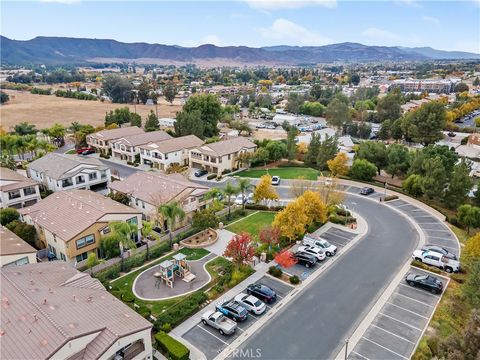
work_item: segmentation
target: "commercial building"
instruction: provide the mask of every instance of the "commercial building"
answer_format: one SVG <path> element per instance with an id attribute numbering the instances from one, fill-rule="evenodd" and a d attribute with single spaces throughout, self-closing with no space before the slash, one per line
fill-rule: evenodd
<path id="1" fill-rule="evenodd" d="M 27 206 L 33 205 L 41 199 L 40 194 L 39 185 L 34 181 L 25 177 L 13 170 L 1 167 L 0 170 L 0 208 L 12 207 L 13 208 L 20 208 Z"/>

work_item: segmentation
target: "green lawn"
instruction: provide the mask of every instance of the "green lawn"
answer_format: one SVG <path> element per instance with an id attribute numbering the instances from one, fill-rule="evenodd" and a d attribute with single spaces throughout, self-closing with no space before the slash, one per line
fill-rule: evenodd
<path id="1" fill-rule="evenodd" d="M 232 224 L 227 226 L 226 229 L 235 233 L 247 232 L 251 234 L 255 239 L 258 239 L 258 234 L 261 229 L 267 225 L 269 225 L 272 223 L 276 213 L 274 212 L 259 211 L 252 215 L 247 217 L 244 219 Z"/>
<path id="2" fill-rule="evenodd" d="M 76 150 L 74 149 L 70 149 L 72 150 L 68 150 L 65 154 L 76 154 Z"/>
<path id="3" fill-rule="evenodd" d="M 284 168 L 278 168 L 268 169 L 268 174 L 272 176 L 279 176 L 284 179 L 292 179 L 303 178 L 307 180 L 316 180 L 319 175 L 319 171 L 311 168 L 295 167 L 286 167 Z M 259 178 L 267 173 L 267 170 L 263 169 L 248 169 L 235 174 L 237 176 L 242 177 Z"/>

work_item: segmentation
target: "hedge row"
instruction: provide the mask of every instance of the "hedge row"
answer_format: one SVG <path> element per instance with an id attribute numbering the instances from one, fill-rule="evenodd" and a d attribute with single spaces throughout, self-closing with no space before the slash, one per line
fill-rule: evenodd
<path id="1" fill-rule="evenodd" d="M 197 292 L 187 297 L 185 300 L 181 301 L 170 308 L 157 317 L 157 319 L 154 324 L 155 329 L 159 331 L 165 326 L 163 325 L 169 324 L 172 328 L 176 326 L 195 313 L 199 310 L 201 306 L 208 298 L 206 294 L 202 292 Z"/>
<path id="2" fill-rule="evenodd" d="M 282 206 L 275 206 L 269 207 L 265 205 L 259 204 L 246 204 L 245 207 L 247 209 L 254 210 L 273 211 L 279 211 L 284 209 L 284 207 Z"/>
<path id="3" fill-rule="evenodd" d="M 170 336 L 164 332 L 158 332 L 155 336 L 156 343 L 168 356 L 170 358 L 174 360 L 189 360 L 190 351 L 187 347 L 180 342 Z"/>

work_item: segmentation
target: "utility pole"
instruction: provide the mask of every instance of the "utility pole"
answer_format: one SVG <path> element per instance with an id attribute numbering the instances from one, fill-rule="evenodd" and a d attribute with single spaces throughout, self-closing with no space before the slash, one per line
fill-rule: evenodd
<path id="1" fill-rule="evenodd" d="M 348 347 L 349 339 L 345 339 L 345 355 L 344 359 L 347 360 L 348 358 Z"/>

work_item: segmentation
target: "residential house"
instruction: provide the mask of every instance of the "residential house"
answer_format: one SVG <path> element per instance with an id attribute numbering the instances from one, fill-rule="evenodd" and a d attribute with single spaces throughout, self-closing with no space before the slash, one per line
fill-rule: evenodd
<path id="1" fill-rule="evenodd" d="M 129 126 L 131 127 L 116 128 L 118 129 L 103 130 L 86 136 L 86 141 L 89 147 L 94 148 L 98 152 L 105 154 L 109 154 L 111 149 L 110 142 L 123 137 L 135 135 L 144 133 L 144 130 L 136 126 Z"/>
<path id="2" fill-rule="evenodd" d="M 129 162 L 134 162 L 137 154 L 139 157 L 140 151 L 139 146 L 159 142 L 165 140 L 173 138 L 168 134 L 161 130 L 157 130 L 159 131 L 147 132 L 139 134 L 122 137 L 111 141 L 110 143 L 112 156 L 117 159 L 121 160 L 125 160 Z"/>
<path id="3" fill-rule="evenodd" d="M 111 175 L 109 167 L 104 165 L 100 160 L 93 158 L 84 156 L 53 153 L 49 153 L 29 164 L 27 168 L 27 173 L 30 178 L 42 184 L 51 191 L 55 191 L 75 189 L 83 189 L 100 190 L 105 189 L 111 180 Z"/>
<path id="4" fill-rule="evenodd" d="M 336 135 L 336 131 L 331 128 L 327 127 L 322 129 L 313 131 L 313 132 L 303 133 L 297 136 L 296 139 L 297 143 L 301 143 L 310 144 L 311 139 L 313 133 L 320 137 L 320 140 L 323 141 L 328 137 L 332 137 Z"/>
<path id="5" fill-rule="evenodd" d="M 181 165 L 188 165 L 189 155 L 189 150 L 195 147 L 201 146 L 204 142 L 194 135 L 188 135 L 182 137 L 174 138 L 139 146 L 140 152 L 141 163 L 146 164 L 150 164 L 154 167 L 165 171 L 172 163 L 177 163 Z"/>
<path id="6" fill-rule="evenodd" d="M 35 226 L 39 238 L 45 245 L 57 258 L 73 264 L 87 259 L 89 253 L 95 253 L 100 259 L 102 255 L 99 250 L 99 245 L 101 237 L 109 232 L 108 223 L 115 221 L 124 221 L 138 225 L 139 231 L 136 237 L 136 242 L 140 237 L 140 230 L 142 226 L 142 216 L 141 212 L 94 192 L 87 190 L 67 190 L 52 194 L 31 207 L 27 207 L 20 210 L 21 217 L 24 222 Z"/>
<path id="7" fill-rule="evenodd" d="M 3 359 L 58 359 L 81 360 L 102 359 L 129 360 L 152 359 L 152 351 L 151 334 L 152 324 L 106 290 L 99 280 L 92 278 L 89 274 L 80 272 L 58 261 L 25 265 L 21 267 L 4 267 L 0 269 L 1 283 L 1 305 L 2 309 L 0 345 Z"/>
<path id="8" fill-rule="evenodd" d="M 0 170 L 0 208 L 4 208 L 8 207 L 17 208 L 33 205 L 41 199 L 40 194 L 39 185 L 34 181 L 23 176 L 17 172 L 10 169 L 1 167 Z"/>
<path id="9" fill-rule="evenodd" d="M 0 226 L 0 267 L 6 266 L 21 265 L 36 263 L 36 256 L 37 250 L 14 233 L 3 226 Z"/>
<path id="10" fill-rule="evenodd" d="M 189 153 L 189 163 L 191 168 L 204 169 L 210 172 L 220 175 L 223 173 L 237 169 L 242 166 L 242 165 L 238 158 L 240 154 L 247 152 L 250 153 L 254 153 L 257 147 L 255 143 L 244 137 L 236 137 L 230 139 L 212 143 L 191 149 Z"/>
<path id="11" fill-rule="evenodd" d="M 171 118 L 159 118 L 158 120 L 159 126 L 164 127 L 170 127 L 170 128 L 174 127 L 176 120 L 177 119 Z"/>
<path id="12" fill-rule="evenodd" d="M 113 193 L 120 192 L 128 195 L 131 203 L 130 205 L 144 214 L 144 218 L 150 221 L 157 218 L 157 210 L 160 205 L 174 201 L 177 201 L 182 207 L 186 215 L 184 220 L 176 224 L 175 229 L 191 222 L 194 213 L 199 210 L 206 208 L 211 201 L 205 198 L 205 194 L 209 191 L 208 187 L 191 182 L 186 179 L 180 174 L 165 175 L 157 172 L 142 172 L 140 171 L 133 174 L 124 180 L 120 181 L 116 181 L 110 184 L 110 189 Z M 160 225 L 166 228 L 166 223 Z"/>

